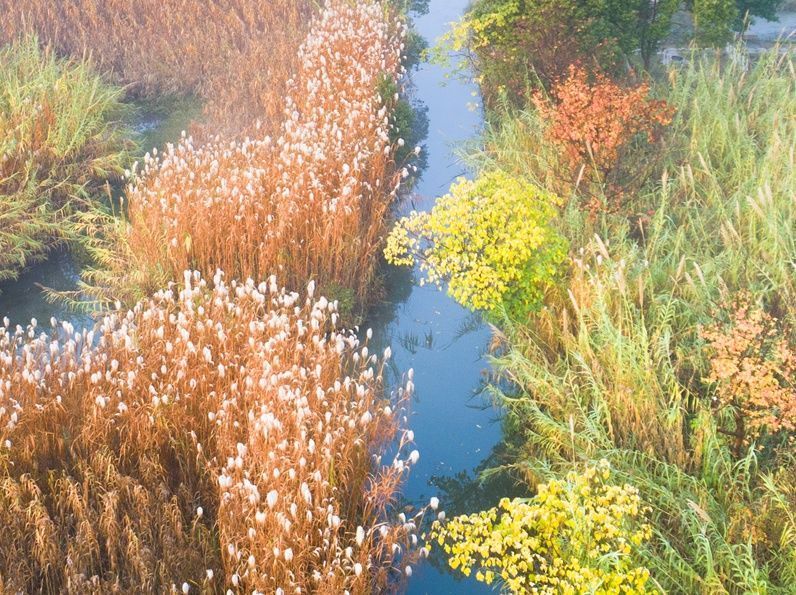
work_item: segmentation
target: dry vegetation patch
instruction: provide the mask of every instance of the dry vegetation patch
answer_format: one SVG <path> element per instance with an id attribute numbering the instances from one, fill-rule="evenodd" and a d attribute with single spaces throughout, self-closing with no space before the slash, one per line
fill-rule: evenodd
<path id="1" fill-rule="evenodd" d="M 362 303 L 371 288 L 387 210 L 403 174 L 395 164 L 389 112 L 396 97 L 383 97 L 378 90 L 402 76 L 404 26 L 386 4 L 330 0 L 312 19 L 309 2 L 236 0 L 203 3 L 201 10 L 189 2 L 29 2 L 24 7 L 0 0 L 6 19 L 0 27 L 7 39 L 32 29 L 59 52 L 73 56 L 90 50 L 94 61 L 142 95 L 198 93 L 207 102 L 210 124 L 196 141 L 190 135 L 133 169 L 122 218 L 93 210 L 80 216 L 78 227 L 101 266 L 86 277 L 106 307 L 118 298 L 134 307 L 126 312 L 118 302 L 92 332 L 51 321 L 51 328 L 0 325 L 0 591 L 95 593 L 122 591 L 371 593 L 399 586 L 414 556 L 416 520 L 392 514 L 399 487 L 419 454 L 408 452 L 412 434 L 402 430 L 411 381 L 391 398 L 384 396 L 382 373 L 385 360 L 377 358 L 352 334 L 339 331 L 340 302 L 313 297 L 316 285 L 328 296 Z M 230 278 L 253 278 L 259 281 L 225 283 L 223 269 Z M 305 298 L 289 291 L 309 284 Z M 191 269 L 215 276 L 211 284 Z"/>
<path id="2" fill-rule="evenodd" d="M 150 97 L 195 94 L 207 102 L 207 114 L 214 130 L 238 131 L 250 129 L 256 120 L 278 123 L 281 119 L 282 98 L 296 66 L 296 51 L 306 34 L 316 4 L 310 0 L 213 0 L 198 2 L 194 0 L 70 0 L 55 2 L 48 0 L 0 0 L 0 42 L 8 42 L 30 33 L 38 35 L 42 42 L 66 56 L 90 56 L 101 71 L 108 73 L 114 82 L 128 86 L 134 94 Z"/>
<path id="3" fill-rule="evenodd" d="M 333 0 L 316 20 L 299 54 L 299 66 L 283 106 L 285 117 L 274 139 L 257 130 L 257 138 L 233 142 L 218 140 L 202 145 L 187 137 L 163 155 L 148 158 L 128 190 L 129 225 L 118 226 L 115 233 L 95 233 L 95 253 L 106 268 L 90 277 L 101 289 L 99 298 L 139 298 L 189 269 L 212 271 L 219 268 L 232 276 L 262 278 L 275 271 L 289 288 L 301 287 L 310 279 L 316 279 L 324 292 L 341 298 L 347 305 L 364 303 L 374 284 L 376 263 L 390 203 L 396 195 L 402 175 L 394 163 L 395 148 L 391 140 L 389 114 L 394 97 L 382 98 L 378 89 L 384 77 L 394 80 L 401 75 L 404 28 L 380 2 L 355 5 Z"/>
<path id="4" fill-rule="evenodd" d="M 97 593 L 118 590 L 162 591 L 174 585 L 214 592 L 228 588 L 242 592 L 372 592 L 396 581 L 413 538 L 414 522 L 389 521 L 390 506 L 402 479 L 418 454 L 401 455 L 411 435 L 401 433 L 402 407 L 411 390 L 411 382 L 389 400 L 382 395 L 383 363 L 352 335 L 335 330 L 336 304 L 313 296 L 312 285 L 304 297 L 280 289 L 274 277 L 264 284 L 224 282 L 219 272 L 211 284 L 188 272 L 182 286 L 159 292 L 130 311 L 117 310 L 103 318 L 96 333 L 53 322 L 51 329 L 0 326 L 0 585 L 3 591 Z M 398 439 L 399 453 L 389 465 L 379 457 Z"/>

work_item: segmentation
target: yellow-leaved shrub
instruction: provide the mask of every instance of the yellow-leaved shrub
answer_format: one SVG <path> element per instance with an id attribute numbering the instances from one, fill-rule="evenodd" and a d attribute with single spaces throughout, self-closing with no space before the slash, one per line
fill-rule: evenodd
<path id="1" fill-rule="evenodd" d="M 555 283 L 567 253 L 567 242 L 554 228 L 558 199 L 523 180 L 501 171 L 486 172 L 474 181 L 461 179 L 452 186 L 449 194 L 439 199 L 431 212 L 413 212 L 399 221 L 388 238 L 385 255 L 389 263 L 411 267 L 417 262 L 427 281 L 440 285 L 447 281 L 449 294 L 461 304 L 471 309 L 489 311 L 505 306 L 510 312 L 521 314 L 539 306 L 546 290 Z"/>
<path id="2" fill-rule="evenodd" d="M 604 460 L 580 472 L 571 472 L 562 480 L 553 480 L 538 487 L 537 495 L 531 499 L 502 500 L 498 507 L 471 515 L 457 517 L 446 523 L 435 522 L 431 532 L 431 543 L 440 546 L 447 556 L 450 567 L 469 577 L 474 571 L 476 579 L 487 584 L 501 583 L 507 592 L 522 594 L 599 593 L 648 593 L 649 570 L 638 563 L 634 551 L 651 537 L 651 527 L 642 521 L 646 511 L 635 487 L 628 485 L 616 485 L 611 482 L 611 468 Z"/>

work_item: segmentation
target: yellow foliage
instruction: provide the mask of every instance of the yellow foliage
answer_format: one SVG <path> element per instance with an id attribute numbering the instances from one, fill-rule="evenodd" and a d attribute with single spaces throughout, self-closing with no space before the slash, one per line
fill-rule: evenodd
<path id="1" fill-rule="evenodd" d="M 447 281 L 450 295 L 467 308 L 490 311 L 504 304 L 512 311 L 526 312 L 538 306 L 545 292 L 557 279 L 560 267 L 567 254 L 567 243 L 553 227 L 558 199 L 523 180 L 499 171 L 484 174 L 474 181 L 462 179 L 453 185 L 449 194 L 439 199 L 431 212 L 413 213 L 399 221 L 388 238 L 385 255 L 390 263 L 401 266 L 411 266 L 418 262 L 428 281 L 441 285 Z"/>
<path id="2" fill-rule="evenodd" d="M 446 524 L 434 523 L 430 540 L 443 549 L 451 567 L 468 577 L 474 572 L 477 580 L 489 584 L 501 582 L 509 592 L 520 594 L 536 594 L 583 593 L 608 594 L 618 593 L 639 594 L 648 592 L 649 570 L 636 563 L 633 550 L 651 538 L 651 527 L 639 521 L 646 511 L 635 487 L 610 484 L 611 470 L 606 460 L 581 472 L 570 472 L 564 480 L 555 480 L 539 486 L 537 495 L 529 500 L 502 500 L 498 507 L 472 515 L 457 517 Z"/>

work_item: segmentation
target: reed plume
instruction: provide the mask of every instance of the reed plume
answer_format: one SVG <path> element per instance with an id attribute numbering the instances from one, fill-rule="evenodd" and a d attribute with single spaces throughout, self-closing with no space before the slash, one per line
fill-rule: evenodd
<path id="1" fill-rule="evenodd" d="M 159 155 L 147 156 L 141 169 L 132 172 L 132 181 L 127 193 L 129 224 L 118 227 L 109 240 L 100 232 L 95 250 L 109 267 L 88 276 L 92 285 L 109 288 L 100 297 L 134 301 L 191 268 L 211 272 L 218 268 L 235 277 L 260 279 L 276 272 L 287 287 L 298 288 L 312 278 L 326 294 L 340 299 L 347 305 L 365 303 L 374 286 L 376 266 L 389 209 L 406 171 L 396 168 L 390 125 L 390 108 L 396 97 L 383 98 L 377 89 L 384 76 L 396 81 L 402 74 L 401 60 L 405 27 L 388 8 L 377 2 L 352 6 L 340 0 L 329 0 L 300 50 L 299 65 L 283 107 L 284 117 L 276 138 L 262 134 L 235 142 L 219 138 L 203 144 L 188 136 Z"/>
<path id="2" fill-rule="evenodd" d="M 94 332 L 54 321 L 45 330 L 34 320 L 26 329 L 0 325 L 0 583 L 4 591 L 94 593 L 122 590 L 160 591 L 185 587 L 190 591 L 368 593 L 397 585 L 410 559 L 417 521 L 393 514 L 396 492 L 417 457 L 403 428 L 405 402 L 413 390 L 410 380 L 390 398 L 383 393 L 383 369 L 390 352 L 379 358 L 352 334 L 336 330 L 336 304 L 314 294 L 312 283 L 303 295 L 283 291 L 273 277 L 262 284 L 226 282 L 219 271 L 211 283 L 187 271 L 181 286 L 170 286 L 128 311 L 116 310 L 103 318 Z"/>

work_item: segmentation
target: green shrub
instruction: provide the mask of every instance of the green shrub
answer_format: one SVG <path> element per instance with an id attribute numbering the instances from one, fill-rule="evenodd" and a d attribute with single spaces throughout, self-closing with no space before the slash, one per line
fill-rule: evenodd
<path id="1" fill-rule="evenodd" d="M 127 129 L 121 122 L 125 109 L 122 103 L 123 90 L 107 84 L 83 61 L 65 61 L 40 48 L 36 39 L 30 38 L 0 49 L 0 280 L 12 279 L 26 266 L 45 257 L 54 244 L 72 238 L 75 215 L 96 205 L 104 183 L 122 173 L 130 155 Z"/>
<path id="2" fill-rule="evenodd" d="M 440 285 L 447 281 L 449 294 L 464 306 L 476 310 L 495 311 L 504 305 L 511 313 L 519 316 L 540 306 L 544 294 L 560 278 L 560 267 L 567 255 L 567 243 L 555 230 L 557 198 L 516 177 L 495 171 L 484 174 L 474 181 L 460 180 L 451 189 L 450 194 L 439 199 L 430 213 L 413 213 L 399 221 L 388 238 L 385 254 L 391 264 L 411 266 L 417 262 L 429 281 Z"/>

